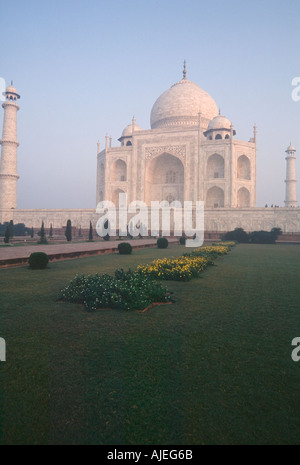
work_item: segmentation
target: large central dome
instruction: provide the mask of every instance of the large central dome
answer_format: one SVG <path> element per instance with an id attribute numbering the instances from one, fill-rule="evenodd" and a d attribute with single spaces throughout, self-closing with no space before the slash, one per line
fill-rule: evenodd
<path id="1" fill-rule="evenodd" d="M 206 127 L 211 119 L 218 115 L 218 109 L 216 103 L 208 93 L 203 90 L 196 84 L 185 77 L 162 94 L 153 105 L 151 113 L 151 129 L 173 127 L 188 127 L 198 125 L 198 113 L 200 112 L 203 123 Z"/>

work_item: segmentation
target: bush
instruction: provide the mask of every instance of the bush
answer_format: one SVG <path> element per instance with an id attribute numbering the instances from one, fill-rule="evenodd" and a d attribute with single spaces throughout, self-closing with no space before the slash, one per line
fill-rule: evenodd
<path id="1" fill-rule="evenodd" d="M 274 244 L 276 240 L 277 236 L 272 232 L 265 231 L 261 230 L 262 231 L 255 231 L 250 233 L 249 238 L 251 243 L 256 244 Z"/>
<path id="2" fill-rule="evenodd" d="M 157 243 L 157 247 L 163 249 L 168 247 L 168 242 L 167 238 L 161 237 L 162 238 L 158 238 Z"/>
<path id="3" fill-rule="evenodd" d="M 49 259 L 48 255 L 42 252 L 35 252 L 31 254 L 29 258 L 29 265 L 31 269 L 44 269 L 46 268 L 49 261 Z"/>
<path id="4" fill-rule="evenodd" d="M 247 233 L 245 232 L 243 228 L 235 228 L 235 230 L 227 232 L 223 237 L 222 239 L 225 241 L 236 241 L 240 243 L 248 243 L 249 241 L 249 237 Z"/>
<path id="5" fill-rule="evenodd" d="M 278 237 L 278 236 L 283 234 L 283 232 L 281 228 L 279 227 L 273 227 L 270 232 L 273 234 L 274 234 L 275 238 L 276 241 Z"/>
<path id="6" fill-rule="evenodd" d="M 118 245 L 118 250 L 120 254 L 128 255 L 132 253 L 132 246 L 128 243 L 123 242 Z"/>
<path id="7" fill-rule="evenodd" d="M 182 235 L 179 239 L 180 246 L 181 245 L 185 245 L 186 243 L 186 238 L 183 236 Z"/>

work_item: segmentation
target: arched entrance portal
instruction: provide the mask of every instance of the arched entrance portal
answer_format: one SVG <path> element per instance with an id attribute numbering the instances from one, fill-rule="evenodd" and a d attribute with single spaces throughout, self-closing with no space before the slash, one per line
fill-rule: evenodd
<path id="1" fill-rule="evenodd" d="M 164 153 L 150 161 L 146 169 L 145 180 L 145 200 L 148 205 L 150 205 L 151 201 L 158 201 L 167 200 L 168 202 L 176 200 L 181 202 L 182 206 L 184 199 L 184 167 L 181 161 L 173 155 L 166 153 Z"/>

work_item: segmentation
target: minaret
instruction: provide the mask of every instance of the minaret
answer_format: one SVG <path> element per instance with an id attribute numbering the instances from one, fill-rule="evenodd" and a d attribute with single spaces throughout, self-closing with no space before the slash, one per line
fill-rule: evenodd
<path id="1" fill-rule="evenodd" d="M 9 86 L 3 94 L 5 95 L 5 100 L 2 106 L 4 109 L 4 114 L 2 140 L 0 140 L 1 148 L 0 175 L 0 210 L 6 209 L 9 210 L 17 208 L 17 181 L 19 177 L 17 173 L 17 148 L 19 144 L 17 140 L 17 112 L 19 108 L 17 101 L 20 97 L 11 82 L 11 86 Z"/>
<path id="2" fill-rule="evenodd" d="M 286 169 L 286 178 L 285 182 L 286 184 L 285 207 L 297 207 L 296 192 L 296 185 L 297 179 L 296 181 L 295 160 L 296 160 L 295 153 L 296 151 L 294 147 L 290 144 L 286 151 L 287 156 L 285 158 L 287 162 Z"/>

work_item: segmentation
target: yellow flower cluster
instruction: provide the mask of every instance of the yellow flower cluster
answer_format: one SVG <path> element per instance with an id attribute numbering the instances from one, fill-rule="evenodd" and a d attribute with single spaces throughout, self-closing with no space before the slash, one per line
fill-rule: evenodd
<path id="1" fill-rule="evenodd" d="M 141 273 L 144 276 L 150 276 L 156 279 L 170 280 L 187 281 L 195 277 L 198 277 L 201 272 L 209 265 L 213 264 L 213 260 L 217 258 L 220 255 L 225 255 L 230 249 L 232 246 L 226 243 L 221 244 L 201 247 L 195 249 L 191 252 L 179 257 L 166 258 L 155 260 L 150 264 L 138 266 L 137 271 Z"/>
<path id="2" fill-rule="evenodd" d="M 215 244 L 212 245 L 215 246 L 224 246 L 230 248 L 234 247 L 235 245 L 236 247 L 236 242 L 232 241 L 222 241 L 224 242 L 219 242 Z"/>
<path id="3" fill-rule="evenodd" d="M 219 255 L 223 255 L 227 254 L 230 249 L 230 247 L 229 246 L 221 245 L 216 245 L 208 246 L 204 246 L 194 249 L 191 253 L 191 255 L 211 255 L 212 259 L 215 256 Z"/>
<path id="4" fill-rule="evenodd" d="M 209 263 L 208 259 L 204 257 L 180 256 L 181 257 L 159 259 L 154 261 L 148 265 L 142 265 L 137 268 L 137 271 L 141 272 L 144 275 L 149 275 L 156 279 L 173 280 L 189 280 L 194 277 L 197 277 L 202 270 L 206 268 Z"/>

